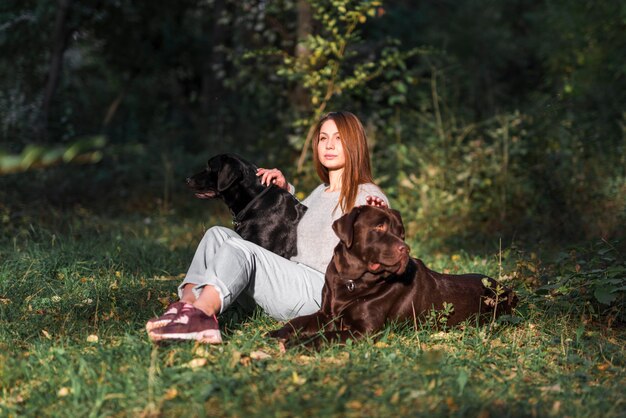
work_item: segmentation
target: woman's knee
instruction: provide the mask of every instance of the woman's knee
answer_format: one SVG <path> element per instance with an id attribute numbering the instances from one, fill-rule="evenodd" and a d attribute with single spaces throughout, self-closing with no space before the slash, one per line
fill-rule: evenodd
<path id="1" fill-rule="evenodd" d="M 237 234 L 234 231 L 228 228 L 221 226 L 213 226 L 208 229 L 205 233 L 204 238 L 206 240 L 212 240 L 217 239 L 223 241 Z"/>

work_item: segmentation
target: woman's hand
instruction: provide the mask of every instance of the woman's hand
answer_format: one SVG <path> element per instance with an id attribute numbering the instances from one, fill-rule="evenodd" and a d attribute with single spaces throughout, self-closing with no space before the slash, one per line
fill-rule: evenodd
<path id="1" fill-rule="evenodd" d="M 281 171 L 275 168 L 273 169 L 258 168 L 256 173 L 257 177 L 261 176 L 261 184 L 268 186 L 273 184 L 288 191 L 289 189 L 288 183 Z"/>
<path id="2" fill-rule="evenodd" d="M 367 205 L 369 205 L 382 208 L 386 208 L 388 207 L 384 200 L 379 197 L 371 195 L 366 197 L 366 201 Z"/>

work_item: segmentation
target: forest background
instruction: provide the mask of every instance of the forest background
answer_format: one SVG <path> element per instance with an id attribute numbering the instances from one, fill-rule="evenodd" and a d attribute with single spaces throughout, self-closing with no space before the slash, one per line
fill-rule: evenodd
<path id="1" fill-rule="evenodd" d="M 18 190 L 3 187 L 2 210 L 9 214 L 22 203 L 56 207 L 121 205 L 139 210 L 170 210 L 182 199 L 190 200 L 182 181 L 218 152 L 236 152 L 263 167 L 279 167 L 306 194 L 317 181 L 306 156 L 309 125 L 326 110 L 350 109 L 364 121 L 371 141 L 376 179 L 403 214 L 411 234 L 438 245 L 488 239 L 566 242 L 624 236 L 626 191 L 626 75 L 624 23 L 626 6 L 616 1 L 492 1 L 488 0 L 434 1 L 262 1 L 186 0 L 177 2 L 63 1 L 7 1 L 0 10 L 0 129 L 2 182 Z M 35 170 L 71 161 L 93 165 Z"/>

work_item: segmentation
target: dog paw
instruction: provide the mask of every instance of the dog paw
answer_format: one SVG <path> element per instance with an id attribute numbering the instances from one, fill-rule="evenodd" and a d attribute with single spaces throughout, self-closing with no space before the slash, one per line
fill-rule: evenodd
<path id="1" fill-rule="evenodd" d="M 283 327 L 277 330 L 271 331 L 266 334 L 269 338 L 277 339 L 282 341 L 286 341 L 291 335 L 291 331 L 290 330 Z"/>

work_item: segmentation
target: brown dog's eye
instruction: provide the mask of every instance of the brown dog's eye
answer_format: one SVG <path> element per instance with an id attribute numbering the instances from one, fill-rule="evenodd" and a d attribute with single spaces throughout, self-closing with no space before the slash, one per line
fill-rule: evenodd
<path id="1" fill-rule="evenodd" d="M 380 223 L 382 224 L 378 224 L 374 229 L 376 231 L 385 232 L 387 229 L 387 225 L 384 223 Z"/>

